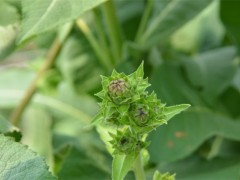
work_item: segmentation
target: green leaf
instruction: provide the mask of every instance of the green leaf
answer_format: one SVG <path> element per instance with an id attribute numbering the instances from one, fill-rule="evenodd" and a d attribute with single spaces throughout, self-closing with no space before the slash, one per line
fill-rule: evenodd
<path id="1" fill-rule="evenodd" d="M 21 122 L 21 128 L 23 135 L 23 137 L 21 141 L 22 143 L 28 145 L 32 150 L 36 152 L 40 155 L 44 157 L 48 165 L 50 166 L 51 170 L 52 170 L 54 165 L 53 162 L 52 138 L 51 127 L 51 118 L 49 114 L 45 111 L 39 108 L 39 109 L 34 108 L 30 107 L 25 112 L 23 118 Z"/>
<path id="2" fill-rule="evenodd" d="M 45 0 L 38 0 L 34 1 L 28 0 L 23 0 L 22 5 L 23 17 L 24 17 L 22 22 L 21 29 L 18 39 L 19 43 L 35 35 L 42 33 L 65 23 L 73 20 L 88 10 L 89 10 L 102 3 L 107 0 L 87 0 L 89 1 L 81 0 L 73 0 L 69 1 L 61 0 L 51 0 L 53 1 Z"/>
<path id="3" fill-rule="evenodd" d="M 139 66 L 135 73 L 136 74 L 136 78 L 143 77 L 144 75 L 144 61 L 142 61 L 142 62 Z"/>
<path id="4" fill-rule="evenodd" d="M 178 30 L 172 35 L 170 39 L 171 43 L 175 49 L 183 51 L 187 53 L 191 53 L 200 52 L 211 49 L 221 46 L 222 41 L 225 35 L 225 30 L 223 25 L 219 17 L 219 1 L 213 1 L 208 7 L 204 9 L 202 13 L 201 13 L 195 18 L 186 24 Z"/>
<path id="5" fill-rule="evenodd" d="M 140 40 L 141 44 L 147 47 L 147 46 L 151 46 L 159 42 L 164 40 L 175 31 L 184 24 L 190 20 L 204 9 L 211 1 L 209 0 L 194 1 L 190 0 L 179 0 L 175 1 L 171 1 L 162 11 L 160 11 L 159 15 L 155 17 L 145 32 Z"/>
<path id="6" fill-rule="evenodd" d="M 103 144 L 98 137 L 98 134 L 93 130 L 87 130 L 80 132 L 75 136 L 63 135 L 63 130 L 62 132 L 58 131 L 58 133 L 53 136 L 53 142 L 56 154 L 55 155 L 57 159 L 58 167 L 58 175 L 60 179 L 68 179 L 75 180 L 82 179 L 86 180 L 101 179 L 110 179 L 111 175 L 111 159 L 110 155 L 106 152 Z"/>
<path id="7" fill-rule="evenodd" d="M 90 91 L 100 86 L 100 81 L 99 74 L 103 74 L 101 67 L 97 64 L 97 60 L 96 56 L 87 40 L 81 32 L 73 32 L 65 42 L 63 47 L 57 58 L 56 64 L 62 74 L 64 78 L 70 86 L 78 92 L 82 93 L 84 91 Z"/>
<path id="8" fill-rule="evenodd" d="M 128 155 L 122 155 L 116 154 L 118 155 L 114 155 L 113 159 L 112 168 L 112 176 L 113 180 L 123 180 L 123 178 L 127 175 L 128 171 L 130 171 L 134 162 L 136 158 L 136 155 L 132 154 Z"/>
<path id="9" fill-rule="evenodd" d="M 6 180 L 7 179 L 24 179 L 28 180 L 37 179 L 49 179 L 47 180 L 57 179 L 56 177 L 52 176 L 50 172 L 49 173 L 48 168 L 43 159 L 43 158 L 38 155 L 29 149 L 25 146 L 19 143 L 14 142 L 11 138 L 0 135 L 0 179 Z"/>
<path id="10" fill-rule="evenodd" d="M 200 54 L 193 59 L 185 59 L 183 60 L 186 71 L 188 76 L 187 76 L 191 83 L 195 86 L 201 89 L 201 93 L 202 93 L 206 101 L 212 104 L 220 94 L 230 85 L 233 78 L 236 72 L 238 65 L 234 60 L 234 58 L 236 55 L 236 49 L 233 47 L 226 47 L 213 50 Z"/>
<path id="11" fill-rule="evenodd" d="M 240 48 L 240 32 L 239 34 L 240 28 L 240 17 L 239 19 L 240 13 L 239 9 L 240 7 L 240 1 L 233 1 L 225 0 L 221 0 L 220 3 L 220 15 L 221 19 L 227 30 L 232 36 L 239 48 Z"/>
<path id="12" fill-rule="evenodd" d="M 15 41 L 17 33 L 17 26 L 15 25 L 9 25 L 7 26 L 0 26 L 0 40 L 1 38 L 0 45 L 0 60 L 2 60 L 14 50 L 16 46 Z"/>
<path id="13" fill-rule="evenodd" d="M 175 161 L 186 157 L 193 153 L 204 141 L 213 136 L 217 135 L 224 138 L 240 141 L 239 131 L 240 125 L 240 121 L 235 121 L 232 119 L 221 114 L 219 114 L 199 108 L 191 108 L 191 109 L 177 116 L 170 121 L 167 126 L 162 126 L 155 131 L 150 134 L 149 139 L 151 143 L 149 147 L 150 157 L 152 161 L 156 162 L 164 162 Z"/>
<path id="14" fill-rule="evenodd" d="M 14 126 L 2 116 L 0 114 L 0 133 L 3 133 L 4 135 L 14 137 L 16 141 L 20 141 L 20 140 L 22 136 L 21 132 L 20 131 L 17 127 Z"/>
<path id="15" fill-rule="evenodd" d="M 166 117 L 165 120 L 167 121 L 176 115 L 189 108 L 191 105 L 187 104 L 182 104 L 180 105 L 171 106 L 167 107 L 164 107 L 163 113 L 164 113 Z"/>
<path id="16" fill-rule="evenodd" d="M 92 152 L 92 157 L 89 157 L 89 154 L 85 151 L 75 147 L 73 147 L 71 151 L 67 153 L 70 154 L 63 160 L 63 164 L 61 170 L 60 170 L 58 175 L 60 179 L 69 179 L 73 180 L 82 179 L 86 180 L 101 179 L 109 179 L 110 177 L 110 173 L 105 169 L 106 167 L 107 169 L 106 164 L 100 164 L 98 159 L 98 162 L 96 162 L 96 159 L 100 157 L 94 156 L 94 152 Z"/>
<path id="17" fill-rule="evenodd" d="M 172 175 L 169 173 L 168 172 L 163 174 L 156 170 L 153 176 L 153 180 L 175 180 L 175 174 Z"/>
<path id="18" fill-rule="evenodd" d="M 182 71 L 178 62 L 170 63 L 165 62 L 161 65 L 154 71 L 150 82 L 152 85 L 150 88 L 154 90 L 158 96 L 161 101 L 168 104 L 169 105 L 181 104 L 188 103 L 192 105 L 200 105 L 204 106 L 206 104 L 205 103 L 201 98 L 196 90 L 190 86 L 186 79 L 183 75 Z"/>
<path id="19" fill-rule="evenodd" d="M 172 163 L 164 164 L 164 163 L 159 166 L 160 171 L 170 171 L 176 173 L 176 179 L 181 180 L 216 180 L 214 179 L 221 180 L 225 180 L 229 179 L 234 180 L 238 180 L 240 176 L 239 170 L 240 166 L 239 156 L 235 157 L 231 157 L 217 158 L 214 159 L 209 161 L 199 157 L 192 157 L 184 160 Z"/>
<path id="20" fill-rule="evenodd" d="M 19 15 L 16 8 L 5 2 L 6 1 L 1 1 L 0 4 L 0 24 L 1 26 L 5 26 L 15 23 L 19 20 Z"/>

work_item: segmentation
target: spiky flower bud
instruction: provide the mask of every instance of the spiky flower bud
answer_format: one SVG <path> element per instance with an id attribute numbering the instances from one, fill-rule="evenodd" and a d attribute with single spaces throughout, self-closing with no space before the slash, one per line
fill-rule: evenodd
<path id="1" fill-rule="evenodd" d="M 126 154 L 126 155 L 134 153 L 138 154 L 139 153 L 141 149 L 145 148 L 145 147 L 149 144 L 141 140 L 136 138 L 130 131 L 129 129 L 125 129 L 123 132 L 119 131 L 118 130 L 117 134 L 110 134 L 110 136 L 114 139 L 109 142 L 112 144 L 115 151 L 113 152 L 116 154 Z"/>
<path id="2" fill-rule="evenodd" d="M 110 96 L 115 97 L 123 95 L 126 92 L 127 88 L 126 81 L 122 79 L 119 79 L 111 81 L 108 87 L 108 91 L 110 95 Z"/>
<path id="3" fill-rule="evenodd" d="M 134 106 L 133 107 L 131 113 L 131 117 L 134 122 L 139 126 L 145 126 L 149 120 L 149 112 L 148 107 L 141 104 L 139 104 Z"/>
<path id="4" fill-rule="evenodd" d="M 126 98 L 128 94 L 127 94 L 129 90 L 128 85 L 128 83 L 123 79 L 119 79 L 111 81 L 108 87 L 108 93 L 109 95 L 115 103 L 119 103 L 120 102 Z"/>

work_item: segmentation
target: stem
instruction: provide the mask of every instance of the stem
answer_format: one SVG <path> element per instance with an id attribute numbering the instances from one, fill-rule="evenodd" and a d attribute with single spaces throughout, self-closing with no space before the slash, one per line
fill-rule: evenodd
<path id="1" fill-rule="evenodd" d="M 14 110 L 11 115 L 10 121 L 11 121 L 13 125 L 17 126 L 18 125 L 22 115 L 30 102 L 33 96 L 37 89 L 37 85 L 39 81 L 46 71 L 51 68 L 54 63 L 59 52 L 66 38 L 70 32 L 72 28 L 72 23 L 69 23 L 62 27 L 57 37 L 54 41 L 47 54 L 46 59 L 46 60 L 41 67 L 37 73 L 36 77 L 34 79 L 31 83 L 19 104 Z"/>
<path id="2" fill-rule="evenodd" d="M 138 41 L 140 37 L 143 33 L 146 27 L 146 25 L 148 21 L 149 16 L 150 16 L 153 4 L 153 0 L 148 0 L 147 5 L 146 7 L 140 23 L 140 25 L 137 32 L 135 39 L 135 43 L 136 42 Z"/>
<path id="3" fill-rule="evenodd" d="M 112 50 L 115 64 L 118 60 L 119 60 L 121 55 L 122 41 L 122 36 L 120 28 L 120 25 L 118 19 L 116 15 L 116 10 L 114 4 L 112 0 L 110 0 L 105 3 L 104 2 L 103 8 L 106 20 L 106 22 L 109 32 L 110 40 L 111 46 L 112 44 Z"/>
<path id="4" fill-rule="evenodd" d="M 108 55 L 108 62 L 110 62 L 110 60 L 113 64 L 114 62 L 114 61 L 112 57 L 111 56 L 110 49 L 109 51 L 108 45 L 105 34 L 103 28 L 101 21 L 101 16 L 100 16 L 101 14 L 99 8 L 95 8 L 93 12 L 94 12 L 95 23 L 97 32 L 98 32 L 99 40 L 101 44 L 102 48 L 103 48 L 106 55 L 107 57 Z"/>
<path id="5" fill-rule="evenodd" d="M 134 165 L 134 168 L 133 168 L 136 180 L 145 180 L 146 178 L 145 179 L 145 174 L 142 160 L 141 153 L 140 151 L 139 155 L 138 155 Z"/>
<path id="6" fill-rule="evenodd" d="M 91 45 L 98 58 L 100 62 L 107 70 L 111 70 L 112 68 L 112 66 L 108 60 L 107 54 L 103 51 L 102 50 L 98 43 L 96 39 L 90 30 L 88 26 L 85 22 L 84 20 L 80 19 L 79 18 L 76 22 L 76 23 L 78 27 L 83 33 Z"/>
<path id="7" fill-rule="evenodd" d="M 61 45 L 58 39 L 56 39 L 53 43 L 48 53 L 46 60 L 42 66 L 37 73 L 36 77 L 34 79 L 31 83 L 19 105 L 14 110 L 10 118 L 12 123 L 17 126 L 24 111 L 30 102 L 33 96 L 36 91 L 39 80 L 47 70 L 51 68 L 51 67 L 54 63 L 57 55 L 61 47 Z"/>

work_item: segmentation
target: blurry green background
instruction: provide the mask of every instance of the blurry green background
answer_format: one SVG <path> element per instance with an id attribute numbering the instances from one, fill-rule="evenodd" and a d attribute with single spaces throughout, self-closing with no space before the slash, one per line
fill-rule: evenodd
<path id="1" fill-rule="evenodd" d="M 52 2 L 48 0 L 23 0 L 22 2 L 15 0 L 0 0 L 0 114 L 10 120 L 14 111 L 41 68 L 50 58 L 54 62 L 42 73 L 36 83 L 36 90 L 20 119 L 19 126 L 23 135 L 21 142 L 30 146 L 30 148 L 44 156 L 52 171 L 61 179 L 109 179 L 111 175 L 111 158 L 101 140 L 102 131 L 97 132 L 95 127 L 90 126 L 91 120 L 98 111 L 97 98 L 93 95 L 101 89 L 100 75 L 109 75 L 114 68 L 121 72 L 132 73 L 143 60 L 145 75 L 152 84 L 148 91 L 154 90 L 162 101 L 168 105 L 187 103 L 193 105 L 187 111 L 175 117 L 166 125 L 162 126 L 150 134 L 151 145 L 148 147 L 150 158 L 145 168 L 149 180 L 156 167 L 161 172 L 176 173 L 176 179 L 192 180 L 231 180 L 240 179 L 240 69 L 239 65 L 240 29 L 240 1 L 236 0 L 110 0 L 86 0 L 58 1 L 52 5 L 50 11 L 45 12 Z M 57 51 L 52 58 L 50 54 L 57 41 Z M 133 179 L 133 175 L 129 173 L 126 179 Z"/>

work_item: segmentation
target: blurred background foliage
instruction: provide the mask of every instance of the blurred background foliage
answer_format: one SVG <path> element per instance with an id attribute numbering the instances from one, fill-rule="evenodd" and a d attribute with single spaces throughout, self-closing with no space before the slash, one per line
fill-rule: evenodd
<path id="1" fill-rule="evenodd" d="M 169 105 L 188 103 L 192 105 L 189 110 L 177 116 L 166 125 L 162 126 L 147 137 L 153 143 L 148 147 L 150 159 L 145 168 L 149 180 L 152 176 L 155 167 L 162 172 L 176 173 L 176 179 L 197 179 L 201 180 L 224 179 L 240 179 L 240 83 L 239 51 L 240 43 L 240 1 L 234 0 L 104 0 L 74 0 L 68 1 L 30 0 L 0 0 L 0 115 L 14 122 L 12 114 L 18 109 L 24 96 L 30 96 L 28 106 L 24 106 L 24 112 L 20 114 L 18 123 L 13 123 L 21 129 L 22 137 L 21 142 L 28 145 L 32 149 L 44 157 L 52 172 L 62 179 L 106 179 L 111 177 L 111 158 L 100 138 L 103 134 L 90 125 L 91 120 L 98 110 L 97 99 L 93 94 L 99 91 L 101 86 L 100 75 L 109 75 L 114 68 L 121 72 L 132 73 L 144 59 L 145 67 L 145 74 L 149 79 L 152 85 L 149 89 L 155 91 L 161 100 Z M 30 84 L 35 84 L 33 96 L 29 95 Z M 130 173 L 126 179 L 132 179 L 134 175 Z"/>

